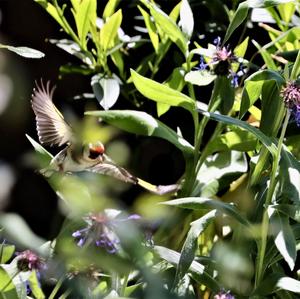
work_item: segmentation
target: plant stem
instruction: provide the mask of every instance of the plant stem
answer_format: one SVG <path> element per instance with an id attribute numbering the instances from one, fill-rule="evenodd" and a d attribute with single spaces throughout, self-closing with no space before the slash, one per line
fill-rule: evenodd
<path id="1" fill-rule="evenodd" d="M 263 274 L 263 265 L 266 249 L 268 234 L 269 226 L 268 207 L 272 200 L 274 192 L 276 185 L 276 177 L 280 159 L 282 146 L 283 145 L 283 141 L 286 131 L 290 115 L 289 109 L 288 111 L 287 109 L 281 132 L 278 142 L 278 146 L 277 151 L 275 157 L 273 157 L 272 172 L 269 186 L 265 202 L 265 208 L 263 216 L 262 225 L 261 239 L 259 249 L 258 261 L 258 265 L 256 275 L 255 285 L 258 286 L 262 278 Z"/>

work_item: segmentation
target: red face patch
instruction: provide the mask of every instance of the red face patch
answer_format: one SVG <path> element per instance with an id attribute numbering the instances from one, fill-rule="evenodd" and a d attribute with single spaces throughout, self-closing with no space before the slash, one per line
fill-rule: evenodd
<path id="1" fill-rule="evenodd" d="M 96 145 L 90 146 L 89 149 L 89 158 L 94 159 L 98 158 L 98 157 L 104 153 L 105 149 L 103 145 L 98 144 Z"/>

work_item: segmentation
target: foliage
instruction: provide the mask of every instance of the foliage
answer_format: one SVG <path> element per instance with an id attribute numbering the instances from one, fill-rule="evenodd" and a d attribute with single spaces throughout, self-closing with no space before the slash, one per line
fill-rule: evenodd
<path id="1" fill-rule="evenodd" d="M 57 237 L 41 246 L 41 240 L 28 232 L 28 228 L 22 222 L 20 231 L 28 234 L 27 246 L 36 250 L 46 267 L 20 268 L 20 254 L 13 258 L 14 245 L 3 243 L 0 249 L 0 298 L 26 298 L 47 298 L 66 298 L 297 298 L 300 291 L 297 254 L 299 249 L 300 171 L 299 155 L 297 151 L 299 136 L 290 127 L 300 123 L 300 52 L 299 1 L 285 0 L 249 0 L 225 6 L 222 1 L 199 1 L 206 10 L 214 12 L 213 18 L 219 30 L 204 22 L 196 27 L 197 2 L 185 0 L 180 1 L 166 13 L 158 1 L 140 0 L 130 8 L 127 1 L 109 0 L 104 7 L 102 1 L 90 0 L 72 0 L 65 5 L 56 0 L 35 0 L 57 22 L 64 33 L 64 39 L 49 39 L 53 44 L 76 58 L 79 63 L 60 66 L 59 72 L 64 76 L 74 72 L 90 79 L 90 92 L 100 105 L 98 111 L 85 111 L 86 118 L 93 117 L 100 121 L 100 135 L 94 126 L 80 133 L 105 138 L 108 125 L 129 133 L 165 139 L 181 152 L 185 162 L 185 172 L 177 183 L 181 187 L 171 195 L 148 195 L 154 204 L 140 208 L 140 216 L 128 214 L 104 192 L 106 181 L 98 186 L 97 175 L 65 174 L 59 172 L 46 178 L 64 205 L 67 217 Z M 164 123 L 171 111 L 187 111 L 191 120 L 193 140 Z M 141 35 L 129 36 L 124 31 L 129 9 L 137 14 L 132 23 L 142 19 Z M 49 164 L 53 156 L 31 137 L 27 136 L 37 153 L 42 169 Z M 26 57 L 42 57 L 35 49 L 1 46 Z M 16 222 L 16 215 L 6 215 L 0 223 L 4 236 Z M 259 35 L 254 30 L 266 33 L 270 40 L 257 40 Z M 263 22 L 266 14 L 272 17 L 272 25 Z M 148 100 L 156 112 L 142 104 Z M 225 19 L 218 15 L 219 11 L 227 14 Z M 152 229 L 155 223 L 159 223 L 156 232 Z M 114 109 L 119 104 L 127 109 Z M 252 20 L 261 18 L 259 25 Z"/>

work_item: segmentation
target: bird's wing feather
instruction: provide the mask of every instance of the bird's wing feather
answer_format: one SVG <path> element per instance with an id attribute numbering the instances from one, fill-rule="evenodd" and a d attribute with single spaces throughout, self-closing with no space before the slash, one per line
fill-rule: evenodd
<path id="1" fill-rule="evenodd" d="M 131 175 L 127 170 L 121 167 L 116 165 L 108 156 L 104 155 L 103 156 L 104 161 L 88 169 L 87 170 L 110 176 L 111 176 L 122 181 L 130 183 L 137 184 L 138 180 L 135 176 Z"/>
<path id="2" fill-rule="evenodd" d="M 45 88 L 41 80 L 41 85 L 36 84 L 36 89 L 34 89 L 32 97 L 32 107 L 34 112 L 36 116 L 36 123 L 38 135 L 39 139 L 42 144 L 49 145 L 62 145 L 70 141 L 72 135 L 72 131 L 69 125 L 65 121 L 62 115 L 53 103 L 52 98 L 55 87 L 50 90 L 50 82 L 48 81 Z"/>

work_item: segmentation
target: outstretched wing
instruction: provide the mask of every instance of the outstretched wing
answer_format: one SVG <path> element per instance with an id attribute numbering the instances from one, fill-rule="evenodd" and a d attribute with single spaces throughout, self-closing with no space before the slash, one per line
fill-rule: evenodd
<path id="1" fill-rule="evenodd" d="M 56 145 L 60 146 L 70 141 L 72 135 L 72 131 L 69 125 L 65 121 L 62 115 L 53 103 L 52 99 L 55 86 L 50 90 L 50 82 L 48 81 L 45 87 L 42 81 L 40 87 L 36 82 L 36 87 L 33 92 L 32 99 L 32 107 L 34 112 L 36 116 L 36 124 L 38 136 L 41 143 L 47 145 Z"/>
<path id="2" fill-rule="evenodd" d="M 134 184 L 138 184 L 138 179 L 134 176 L 129 173 L 128 171 L 121 167 L 116 165 L 108 156 L 104 155 L 103 156 L 103 161 L 96 165 L 86 170 L 106 175 L 111 176 L 122 181 Z"/>

